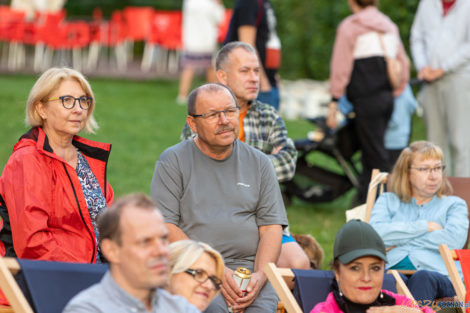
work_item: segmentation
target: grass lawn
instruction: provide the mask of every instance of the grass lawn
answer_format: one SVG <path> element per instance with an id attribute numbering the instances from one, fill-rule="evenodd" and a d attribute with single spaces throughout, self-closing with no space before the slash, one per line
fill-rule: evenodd
<path id="1" fill-rule="evenodd" d="M 113 143 L 108 172 L 108 177 L 118 197 L 130 192 L 141 191 L 148 193 L 155 162 L 163 150 L 179 141 L 179 135 L 184 124 L 186 108 L 176 104 L 174 100 L 177 93 L 177 81 L 158 80 L 139 82 L 105 79 L 92 79 L 91 83 L 97 102 L 95 116 L 100 126 L 96 135 L 82 134 L 89 139 Z M 296 200 L 287 208 L 292 233 L 310 233 L 318 240 L 325 250 L 326 257 L 323 267 L 331 260 L 334 236 L 345 220 L 344 210 L 348 208 L 355 191 L 351 191 L 344 196 L 331 203 L 311 204 Z M 35 76 L 0 76 L 0 170 L 4 167 L 18 138 L 29 129 L 24 124 L 24 116 L 25 104 L 30 90 L 35 81 Z M 307 121 L 286 121 L 287 127 L 291 138 L 304 138 L 311 127 Z M 414 117 L 413 124 L 413 140 L 425 139 L 424 124 L 420 118 Z M 314 156 L 314 161 L 327 167 L 336 166 L 333 161 Z"/>

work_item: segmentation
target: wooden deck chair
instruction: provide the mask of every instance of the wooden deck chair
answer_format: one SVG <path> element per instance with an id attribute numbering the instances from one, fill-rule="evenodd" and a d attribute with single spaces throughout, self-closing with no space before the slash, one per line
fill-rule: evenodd
<path id="1" fill-rule="evenodd" d="M 268 278 L 288 313 L 295 313 L 310 312 L 316 304 L 325 300 L 330 290 L 330 286 L 334 276 L 333 271 L 313 270 L 294 270 L 287 268 L 279 268 L 273 263 L 268 263 L 264 270 Z M 384 289 L 403 294 L 413 300 L 414 299 L 398 273 L 394 271 L 390 274 L 386 274 L 384 281 Z M 296 286 L 293 293 L 288 287 L 286 281 L 292 281 L 296 277 Z"/>
<path id="2" fill-rule="evenodd" d="M 383 193 L 385 189 L 385 185 L 387 181 L 388 177 L 388 172 L 381 172 L 377 169 L 373 169 L 371 177 L 371 182 L 370 182 L 367 196 L 366 201 L 366 213 L 365 222 L 369 223 L 371 215 L 372 210 L 374 206 L 377 197 Z"/>
<path id="3" fill-rule="evenodd" d="M 85 264 L 27 260 L 8 258 L 0 258 L 0 287 L 8 300 L 14 312 L 29 313 L 61 313 L 68 301 L 79 292 L 95 283 L 99 282 L 106 271 L 108 266 L 100 264 Z M 15 278 L 12 274 L 16 274 Z"/>
<path id="4" fill-rule="evenodd" d="M 467 209 L 469 210 L 469 220 L 470 218 L 470 178 L 466 177 L 447 177 L 451 185 L 453 190 L 452 194 L 461 198 L 465 201 L 467 205 Z M 464 248 L 467 248 L 468 246 L 469 239 L 470 235 L 470 226 L 468 231 L 467 238 L 467 239 L 465 243 Z"/>
<path id="5" fill-rule="evenodd" d="M 19 265 L 14 258 L 0 258 L 0 288 L 3 292 L 10 303 L 11 307 L 5 307 L 1 309 L 5 310 L 0 312 L 8 312 L 8 308 L 12 312 L 16 312 L 33 313 L 33 311 L 23 294 L 21 290 L 12 275 L 18 273 L 20 269 Z"/>
<path id="6" fill-rule="evenodd" d="M 349 210 L 346 210 L 346 221 L 354 219 L 359 219 L 365 222 L 369 223 L 371 213 L 377 197 L 379 195 L 384 191 L 385 184 L 387 180 L 388 176 L 388 172 L 381 172 L 377 169 L 373 169 L 371 176 L 371 180 L 369 184 L 367 197 L 366 199 L 366 203 Z"/>
<path id="7" fill-rule="evenodd" d="M 446 244 L 440 244 L 439 249 L 440 253 L 445 265 L 449 275 L 449 277 L 456 293 L 457 301 L 461 303 L 467 303 L 470 299 L 470 295 L 467 294 L 467 290 L 465 286 L 470 284 L 470 250 L 466 249 L 450 250 Z M 462 281 L 455 263 L 455 261 L 460 261 L 465 282 L 465 285 Z M 460 311 L 464 312 L 464 308 L 460 307 Z M 467 309 L 468 312 L 470 309 Z"/>

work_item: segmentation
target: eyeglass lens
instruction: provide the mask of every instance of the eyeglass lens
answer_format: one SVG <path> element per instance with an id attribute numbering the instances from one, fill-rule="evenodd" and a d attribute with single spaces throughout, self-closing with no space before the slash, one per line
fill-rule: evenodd
<path id="1" fill-rule="evenodd" d="M 63 101 L 62 102 L 63 106 L 68 109 L 72 109 L 75 105 L 75 102 L 78 101 L 81 108 L 85 110 L 88 109 L 91 104 L 91 98 L 86 96 L 81 96 L 83 97 L 76 98 L 72 96 L 64 96 L 59 98 Z"/>

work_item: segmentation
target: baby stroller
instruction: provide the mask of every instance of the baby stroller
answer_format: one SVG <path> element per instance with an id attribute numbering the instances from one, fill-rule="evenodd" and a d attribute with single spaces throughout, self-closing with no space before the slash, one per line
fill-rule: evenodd
<path id="1" fill-rule="evenodd" d="M 320 134 L 319 138 L 313 138 L 313 136 L 303 139 L 295 140 L 295 145 L 298 152 L 297 164 L 295 177 L 291 180 L 282 184 L 283 195 L 286 205 L 291 202 L 293 196 L 305 201 L 314 203 L 323 202 L 329 202 L 344 194 L 353 187 L 358 187 L 358 182 L 357 177 L 359 172 L 352 156 L 359 150 L 359 144 L 354 132 L 354 119 L 349 119 L 341 127 L 334 131 L 328 128 L 324 117 L 309 119 L 308 120 L 317 126 L 316 133 Z M 319 152 L 335 160 L 340 167 L 343 173 L 321 167 L 312 163 L 310 159 L 313 152 Z"/>

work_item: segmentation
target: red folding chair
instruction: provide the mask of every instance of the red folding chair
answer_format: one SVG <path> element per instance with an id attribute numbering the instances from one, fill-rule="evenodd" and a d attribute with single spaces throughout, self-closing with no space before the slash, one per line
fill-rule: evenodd
<path id="1" fill-rule="evenodd" d="M 223 43 L 226 37 L 229 27 L 231 19 L 233 14 L 233 10 L 229 9 L 228 8 L 225 12 L 225 14 L 224 18 L 220 24 L 219 23 L 218 41 L 219 43 Z"/>
<path id="2" fill-rule="evenodd" d="M 160 65 L 159 70 L 161 71 L 176 72 L 178 69 L 179 52 L 182 48 L 182 11 L 155 11 L 152 20 L 152 30 L 150 35 L 146 42 L 141 67 L 142 71 L 148 71 L 152 66 L 155 49 L 158 47 L 159 54 L 157 60 L 157 65 Z"/>
<path id="3" fill-rule="evenodd" d="M 36 71 L 40 71 L 44 70 L 50 66 L 53 52 L 52 48 L 48 47 L 46 50 L 46 45 L 52 41 L 54 41 L 54 36 L 56 35 L 56 31 L 64 22 L 66 14 L 66 10 L 62 10 L 56 13 L 44 13 L 38 12 L 35 19 L 35 29 L 36 33 L 35 44 L 34 69 Z"/>

